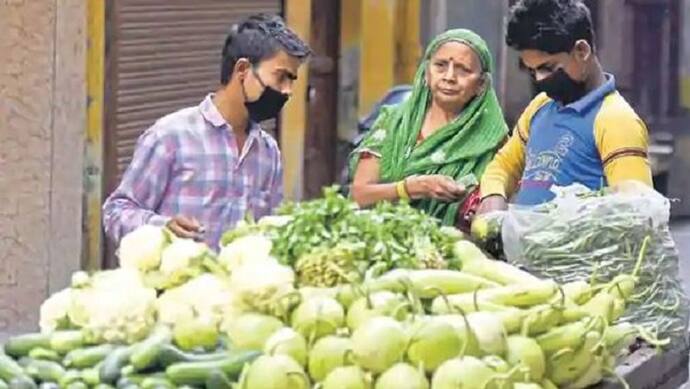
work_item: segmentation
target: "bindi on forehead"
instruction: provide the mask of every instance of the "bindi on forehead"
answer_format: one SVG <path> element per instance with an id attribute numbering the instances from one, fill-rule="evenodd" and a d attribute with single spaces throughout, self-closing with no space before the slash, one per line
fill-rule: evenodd
<path id="1" fill-rule="evenodd" d="M 466 44 L 458 42 L 448 42 L 440 47 L 435 54 L 434 58 L 452 61 L 460 61 L 473 64 L 479 64 L 479 58 L 476 52 L 471 47 Z"/>
<path id="2" fill-rule="evenodd" d="M 459 55 L 455 54 L 448 55 L 444 56 L 439 56 L 435 58 L 435 61 L 438 61 L 451 64 L 451 63 L 456 66 L 460 66 L 469 70 L 475 70 L 481 67 L 480 63 L 477 57 L 472 55 L 471 53 L 464 53 Z"/>

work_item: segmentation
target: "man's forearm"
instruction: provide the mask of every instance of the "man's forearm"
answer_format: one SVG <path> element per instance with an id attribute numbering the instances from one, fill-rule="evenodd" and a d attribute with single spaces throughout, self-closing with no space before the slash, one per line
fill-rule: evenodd
<path id="1" fill-rule="evenodd" d="M 515 190 L 524 168 L 524 145 L 517 134 L 512 136 L 503 148 L 497 153 L 493 160 L 487 167 L 481 179 L 480 189 L 482 198 L 494 195 L 499 195 L 505 198 L 509 198 Z"/>
<path id="2" fill-rule="evenodd" d="M 162 216 L 150 210 L 140 208 L 126 199 L 109 199 L 104 206 L 104 228 L 107 236 L 114 242 L 119 242 L 122 237 L 139 227 L 143 225 L 150 224 L 160 226 L 165 226 L 171 218 Z"/>

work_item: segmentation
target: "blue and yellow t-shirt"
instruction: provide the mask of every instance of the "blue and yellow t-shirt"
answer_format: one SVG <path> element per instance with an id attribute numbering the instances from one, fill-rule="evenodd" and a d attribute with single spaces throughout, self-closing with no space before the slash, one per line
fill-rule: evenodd
<path id="1" fill-rule="evenodd" d="M 512 136 L 485 171 L 481 184 L 482 196 L 497 195 L 512 197 L 517 204 L 534 205 L 551 200 L 554 195 L 550 190 L 553 185 L 566 186 L 575 183 L 583 184 L 591 189 L 597 189 L 607 185 L 613 185 L 626 180 L 636 180 L 652 185 L 651 171 L 647 157 L 648 135 L 646 126 L 616 89 L 614 76 L 607 74 L 605 83 L 576 102 L 563 106 L 541 94 L 532 101 L 520 117 Z"/>

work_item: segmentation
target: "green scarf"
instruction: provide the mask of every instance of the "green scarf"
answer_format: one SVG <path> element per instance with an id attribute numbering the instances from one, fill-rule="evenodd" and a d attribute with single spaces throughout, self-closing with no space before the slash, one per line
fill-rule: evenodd
<path id="1" fill-rule="evenodd" d="M 412 175 L 440 174 L 452 177 L 457 180 L 472 173 L 479 179 L 507 135 L 508 131 L 495 91 L 490 84 L 493 63 L 490 52 L 484 40 L 472 31 L 464 29 L 454 29 L 437 36 L 429 45 L 417 70 L 410 99 L 397 106 L 383 108 L 372 129 L 350 158 L 350 171 L 354 174 L 362 152 L 371 152 L 380 156 L 380 182 L 396 182 Z M 417 141 L 431 98 L 431 93 L 426 83 L 425 74 L 430 58 L 441 45 L 450 41 L 457 41 L 467 44 L 478 54 L 487 83 L 482 94 L 475 97 L 454 120 L 436 131 L 418 145 Z M 424 199 L 413 202 L 414 206 L 441 220 L 444 225 L 455 225 L 461 202 L 450 203 L 431 199 Z"/>

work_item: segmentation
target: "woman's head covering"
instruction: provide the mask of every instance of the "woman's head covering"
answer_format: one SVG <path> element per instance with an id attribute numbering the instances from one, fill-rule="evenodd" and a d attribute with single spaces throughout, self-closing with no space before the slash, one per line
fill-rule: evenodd
<path id="1" fill-rule="evenodd" d="M 380 182 L 396 182 L 411 175 L 432 174 L 442 174 L 458 179 L 470 174 L 480 177 L 507 135 L 508 131 L 497 97 L 491 83 L 491 74 L 493 70 L 493 61 L 486 42 L 474 32 L 466 29 L 453 29 L 440 34 L 428 46 L 416 73 L 410 98 L 397 106 L 383 108 L 379 117 L 362 143 L 352 155 L 350 161 L 351 171 L 353 175 L 363 151 L 380 156 Z M 464 43 L 474 50 L 480 60 L 485 83 L 479 95 L 472 99 L 455 119 L 433 133 L 417 145 L 418 138 L 431 98 L 431 92 L 426 82 L 426 73 L 429 61 L 433 55 L 443 44 L 452 41 Z M 418 200 L 414 205 L 441 219 L 445 225 L 455 224 L 459 204 L 429 199 Z"/>

